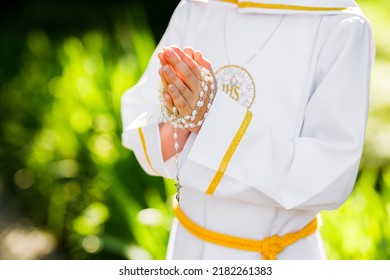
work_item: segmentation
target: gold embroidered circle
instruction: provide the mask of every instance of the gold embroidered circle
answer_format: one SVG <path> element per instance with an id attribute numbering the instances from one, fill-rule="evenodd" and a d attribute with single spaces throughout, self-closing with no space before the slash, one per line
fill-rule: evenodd
<path id="1" fill-rule="evenodd" d="M 215 75 L 219 89 L 236 101 L 249 109 L 253 103 L 255 98 L 256 93 L 254 80 L 248 71 L 244 68 L 237 65 L 230 64 L 222 67 L 215 72 Z"/>

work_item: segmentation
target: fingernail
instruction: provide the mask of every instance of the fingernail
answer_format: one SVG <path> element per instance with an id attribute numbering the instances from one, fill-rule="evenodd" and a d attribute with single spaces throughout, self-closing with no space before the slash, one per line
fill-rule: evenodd
<path id="1" fill-rule="evenodd" d="M 164 65 L 163 70 L 165 74 L 170 74 L 171 72 L 170 67 L 169 66 L 165 66 Z"/>
<path id="2" fill-rule="evenodd" d="M 167 88 L 169 92 L 172 92 L 170 93 L 174 92 L 174 88 L 175 89 L 173 85 L 171 84 L 169 84 Z"/>
<path id="3" fill-rule="evenodd" d="M 168 57 L 172 57 L 173 53 L 171 49 L 165 49 L 164 51 L 164 55 Z"/>

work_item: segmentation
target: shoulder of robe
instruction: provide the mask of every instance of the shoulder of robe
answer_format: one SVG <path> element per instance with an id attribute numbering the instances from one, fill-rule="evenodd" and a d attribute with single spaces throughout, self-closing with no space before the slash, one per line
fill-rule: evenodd
<path id="1" fill-rule="evenodd" d="M 318 50 L 318 59 L 322 57 L 322 61 L 331 65 L 338 56 L 338 54 L 344 53 L 346 51 L 361 52 L 359 55 L 369 56 L 371 61 L 371 67 L 375 59 L 376 48 L 370 23 L 367 18 L 361 15 L 351 14 L 338 14 L 336 15 L 324 15 L 322 19 L 320 27 L 318 31 L 318 38 L 317 42 Z M 367 50 L 369 52 L 362 52 L 360 51 Z"/>
<path id="2" fill-rule="evenodd" d="M 368 38 L 372 38 L 371 29 L 371 24 L 365 16 L 361 14 L 336 14 L 334 15 L 324 15 L 319 30 L 320 37 L 318 38 L 325 43 L 330 37 L 338 38 L 341 42 L 345 42 L 351 40 L 359 40 L 359 38 L 364 39 L 364 37 Z"/>

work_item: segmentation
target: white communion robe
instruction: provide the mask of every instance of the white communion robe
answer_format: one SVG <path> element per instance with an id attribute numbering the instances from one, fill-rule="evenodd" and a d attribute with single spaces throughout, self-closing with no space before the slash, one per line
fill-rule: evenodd
<path id="1" fill-rule="evenodd" d="M 354 187 L 362 152 L 368 112 L 371 67 L 374 50 L 370 25 L 357 7 L 335 12 L 297 12 L 293 10 L 253 12 L 254 7 L 240 10 L 234 1 L 200 1 L 182 0 L 175 10 L 168 27 L 140 81 L 125 93 L 122 99 L 123 145 L 134 151 L 138 161 L 148 174 L 173 178 L 175 174 L 174 157 L 163 162 L 158 124 L 162 121 L 159 100 L 159 63 L 157 52 L 165 46 L 176 45 L 182 48 L 188 46 L 201 50 L 215 71 L 230 63 L 242 66 L 262 45 L 285 13 L 284 20 L 263 48 L 245 67 L 254 80 L 255 94 L 250 108 L 243 106 L 219 87 L 207 118 L 198 134 L 191 133 L 180 155 L 180 181 L 183 187 L 180 193 L 180 206 L 189 218 L 204 228 L 235 236 L 260 240 L 275 234 L 281 235 L 300 230 L 323 210 L 337 208 L 346 200 Z M 168 246 L 167 259 L 262 259 L 261 253 L 230 248 L 201 240 L 190 233 L 175 218 Z M 318 229 L 314 234 L 295 242 L 278 255 L 277 259 L 326 259 Z M 212 196 L 205 193 L 217 172 L 223 175 Z M 245 131 L 240 130 L 249 110 L 253 115 Z M 223 163 L 231 145 L 236 146 L 228 162 Z M 240 143 L 233 143 L 237 133 L 243 134 Z"/>

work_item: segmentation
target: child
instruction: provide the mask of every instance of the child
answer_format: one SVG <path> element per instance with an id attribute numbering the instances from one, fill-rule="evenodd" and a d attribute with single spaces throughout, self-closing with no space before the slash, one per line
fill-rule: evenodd
<path id="1" fill-rule="evenodd" d="M 355 2 L 348 0 L 208 1 L 182 0 L 178 6 L 163 37 L 144 74 L 138 84 L 125 93 L 122 100 L 123 132 L 123 144 L 133 150 L 144 170 L 152 175 L 174 178 L 177 185 L 179 206 L 175 210 L 176 218 L 171 233 L 167 259 L 326 259 L 317 225 L 316 215 L 322 210 L 337 208 L 347 199 L 354 186 L 362 152 L 368 109 L 371 67 L 374 50 L 370 25 Z"/>

